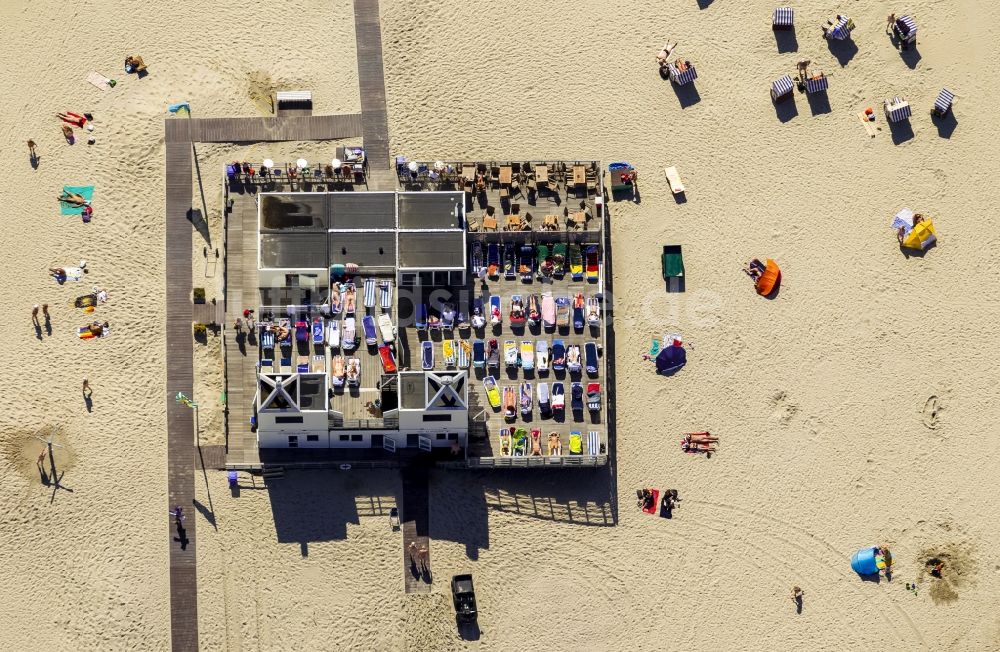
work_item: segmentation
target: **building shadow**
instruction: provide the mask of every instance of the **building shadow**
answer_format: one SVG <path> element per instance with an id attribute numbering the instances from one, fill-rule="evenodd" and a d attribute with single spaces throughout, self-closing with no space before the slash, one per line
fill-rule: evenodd
<path id="1" fill-rule="evenodd" d="M 910 140 L 915 136 L 909 120 L 904 120 L 899 122 L 888 122 L 892 140 L 895 145 L 901 144 Z"/>
<path id="2" fill-rule="evenodd" d="M 349 471 L 335 472 L 328 469 L 311 470 L 286 470 L 284 477 L 266 481 L 277 540 L 281 543 L 296 543 L 305 547 L 309 542 L 342 539 L 346 538 L 348 524 L 358 524 L 362 513 L 375 513 L 367 509 L 359 510 L 359 505 L 373 504 L 373 496 L 395 496 L 399 488 L 398 475 L 387 471 L 365 471 L 363 476 Z"/>
<path id="3" fill-rule="evenodd" d="M 806 97 L 810 107 L 810 111 L 813 116 L 830 113 L 832 111 L 827 93 L 824 91 L 822 92 L 807 93 Z"/>
<path id="4" fill-rule="evenodd" d="M 956 128 L 958 123 L 953 111 L 949 111 L 944 117 L 931 117 L 937 129 L 939 137 L 947 139 L 950 139 Z"/>
<path id="5" fill-rule="evenodd" d="M 682 109 L 695 105 L 701 101 L 700 96 L 694 82 L 680 86 L 671 83 L 674 89 L 674 91 Z"/>
<path id="6" fill-rule="evenodd" d="M 826 39 L 830 53 L 836 58 L 841 67 L 846 67 L 853 58 L 858 53 L 859 49 L 852 39 L 849 38 L 844 40 L 830 39 Z"/>
<path id="7" fill-rule="evenodd" d="M 782 100 L 774 103 L 775 112 L 777 117 L 781 123 L 786 123 L 798 116 L 797 106 L 794 97 L 790 95 L 787 100 Z"/>
<path id="8" fill-rule="evenodd" d="M 775 29 L 773 31 L 776 43 L 778 53 L 798 52 L 798 45 L 795 29 L 783 30 Z"/>

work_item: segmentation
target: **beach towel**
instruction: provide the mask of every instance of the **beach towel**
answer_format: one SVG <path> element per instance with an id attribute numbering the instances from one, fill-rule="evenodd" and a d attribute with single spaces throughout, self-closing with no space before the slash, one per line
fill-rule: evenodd
<path id="1" fill-rule="evenodd" d="M 172 113 L 176 113 L 185 112 L 190 114 L 190 106 L 188 102 L 181 102 L 168 105 L 168 111 Z"/>
<path id="2" fill-rule="evenodd" d="M 61 269 L 65 271 L 66 276 L 65 281 L 81 281 L 83 277 L 83 269 L 79 267 L 65 267 Z"/>
<path id="3" fill-rule="evenodd" d="M 106 77 L 97 72 L 90 72 L 87 77 L 86 80 L 101 90 L 108 90 L 116 85 L 116 81 Z"/>
<path id="4" fill-rule="evenodd" d="M 80 194 L 88 202 L 92 200 L 94 192 L 94 186 L 63 186 L 63 192 L 66 193 Z M 61 215 L 81 215 L 83 212 L 83 206 L 73 206 L 64 202 L 60 202 L 60 209 Z"/>
<path id="5" fill-rule="evenodd" d="M 78 334 L 79 339 L 97 339 L 98 337 L 94 335 L 90 329 L 90 326 L 86 326 L 77 328 Z M 110 328 L 106 327 L 102 329 L 102 333 L 99 337 L 102 338 L 106 337 L 110 335 Z"/>

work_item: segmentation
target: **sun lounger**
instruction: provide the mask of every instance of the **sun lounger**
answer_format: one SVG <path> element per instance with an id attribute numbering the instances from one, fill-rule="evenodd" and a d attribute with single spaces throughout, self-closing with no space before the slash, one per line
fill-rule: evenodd
<path id="1" fill-rule="evenodd" d="M 441 311 L 441 327 L 448 330 L 452 330 L 454 327 L 456 315 L 455 308 L 452 304 L 443 304 Z"/>
<path id="2" fill-rule="evenodd" d="M 540 413 L 543 418 L 549 415 L 551 408 L 551 401 L 549 391 L 549 386 L 547 382 L 539 382 L 537 386 L 537 393 L 538 405 Z"/>
<path id="3" fill-rule="evenodd" d="M 442 342 L 444 365 L 447 367 L 454 367 L 456 364 L 456 359 L 455 344 L 454 340 L 443 340 Z"/>
<path id="4" fill-rule="evenodd" d="M 260 373 L 274 373 L 274 368 L 273 359 L 269 358 L 261 358 L 258 369 Z"/>
<path id="5" fill-rule="evenodd" d="M 327 345 L 331 348 L 338 348 L 340 345 L 340 332 L 339 321 L 335 319 L 328 320 L 327 329 L 327 338 L 326 336 Z"/>
<path id="6" fill-rule="evenodd" d="M 579 281 L 583 280 L 584 273 L 582 252 L 579 244 L 574 243 L 569 246 L 569 265 L 571 277 L 573 281 Z"/>
<path id="7" fill-rule="evenodd" d="M 935 101 L 932 111 L 932 115 L 936 117 L 944 117 L 950 112 L 956 95 L 946 88 L 942 88 Z"/>
<path id="8" fill-rule="evenodd" d="M 520 257 L 518 265 L 518 271 L 521 281 L 527 283 L 532 281 L 534 273 L 534 248 L 530 245 L 522 245 L 520 249 Z"/>
<path id="9" fill-rule="evenodd" d="M 516 277 L 516 252 L 513 244 L 504 246 L 504 275 L 506 280 L 514 280 Z"/>
<path id="10" fill-rule="evenodd" d="M 367 315 L 362 318 L 362 323 L 365 340 L 366 345 L 371 346 L 378 344 L 376 327 L 374 319 L 371 315 Z"/>
<path id="11" fill-rule="evenodd" d="M 397 367 L 393 353 L 390 347 L 386 345 L 379 346 L 379 353 L 381 360 L 383 369 L 385 373 L 390 374 L 397 372 Z"/>
<path id="12" fill-rule="evenodd" d="M 278 340 L 279 345 L 283 347 L 290 347 L 293 339 L 293 330 L 291 322 L 287 319 L 283 318 L 279 320 L 279 329 L 283 329 L 285 333 L 284 337 L 279 337 Z"/>
<path id="13" fill-rule="evenodd" d="M 330 289 L 329 309 L 332 316 L 339 316 L 343 311 L 343 301 L 341 288 L 340 284 L 336 282 L 331 282 Z"/>
<path id="14" fill-rule="evenodd" d="M 675 166 L 670 166 L 665 168 L 664 172 L 673 194 L 680 194 L 685 192 L 685 187 L 680 178 L 678 170 Z"/>
<path id="15" fill-rule="evenodd" d="M 595 431 L 590 431 L 588 434 L 588 439 L 587 443 L 588 449 L 588 454 L 593 455 L 598 455 L 601 453 L 599 432 Z"/>
<path id="16" fill-rule="evenodd" d="M 377 321 L 382 341 L 385 343 L 392 343 L 395 339 L 395 333 L 391 318 L 386 314 L 379 315 L 379 316 Z"/>
<path id="17" fill-rule="evenodd" d="M 273 351 L 275 343 L 275 332 L 268 330 L 261 332 L 261 348 L 264 350 L 269 350 Z"/>
<path id="18" fill-rule="evenodd" d="M 322 345 L 324 342 L 324 324 L 322 318 L 318 317 L 314 317 L 312 324 L 312 341 L 315 346 L 315 344 Z"/>
<path id="19" fill-rule="evenodd" d="M 488 401 L 493 408 L 499 408 L 501 405 L 501 398 L 499 389 L 497 385 L 496 380 L 493 376 L 486 376 L 483 380 L 485 390 L 486 390 Z"/>
<path id="20" fill-rule="evenodd" d="M 354 283 L 348 283 L 343 293 L 344 310 L 346 314 L 353 315 L 356 311 L 356 287 Z"/>
<path id="21" fill-rule="evenodd" d="M 518 351 L 516 343 L 512 340 L 506 340 L 503 344 L 505 365 L 508 367 L 518 367 Z"/>
<path id="22" fill-rule="evenodd" d="M 500 261 L 500 251 L 498 243 L 489 243 L 487 251 L 487 273 L 489 277 L 494 279 L 499 277 Z"/>
<path id="23" fill-rule="evenodd" d="M 471 350 L 472 348 L 470 343 L 464 340 L 456 341 L 456 349 L 458 360 L 457 365 L 459 369 L 468 369 L 470 364 Z"/>
<path id="24" fill-rule="evenodd" d="M 527 382 L 522 382 L 520 388 L 520 397 L 519 399 L 520 411 L 522 418 L 529 417 L 532 412 L 533 400 L 531 383 Z"/>
<path id="25" fill-rule="evenodd" d="M 599 280 L 599 253 L 597 245 L 592 245 L 587 247 L 585 252 L 586 260 L 586 276 L 588 282 L 595 283 Z"/>
<path id="26" fill-rule="evenodd" d="M 525 340 L 521 342 L 520 349 L 520 354 L 522 369 L 525 371 L 530 371 L 534 369 L 535 356 L 534 355 L 534 343 L 530 340 Z"/>
<path id="27" fill-rule="evenodd" d="M 504 457 L 508 457 L 512 455 L 511 438 L 509 429 L 505 428 L 500 430 L 499 439 L 499 456 Z"/>
<path id="28" fill-rule="evenodd" d="M 587 393 L 586 398 L 587 402 L 587 406 L 590 411 L 597 412 L 601 410 L 601 392 L 599 383 L 589 383 L 587 386 Z"/>
<path id="29" fill-rule="evenodd" d="M 563 278 L 565 274 L 566 268 L 568 249 L 566 243 L 556 243 L 552 250 L 553 274 L 555 278 Z"/>
<path id="30" fill-rule="evenodd" d="M 536 348 L 536 364 L 538 371 L 548 371 L 549 365 L 549 353 L 548 340 L 542 339 L 537 341 Z"/>
<path id="31" fill-rule="evenodd" d="M 583 396 L 584 392 L 582 384 L 578 382 L 574 382 L 571 386 L 571 410 L 575 413 L 584 411 L 584 403 Z"/>
<path id="32" fill-rule="evenodd" d="M 357 358 L 349 358 L 347 361 L 346 373 L 347 383 L 350 385 L 357 386 L 360 384 L 361 366 L 360 360 Z"/>
<path id="33" fill-rule="evenodd" d="M 311 358 L 309 371 L 312 373 L 325 373 L 326 369 L 326 359 L 324 354 L 314 354 Z"/>
<path id="34" fill-rule="evenodd" d="M 531 456 L 541 456 L 542 454 L 540 438 L 541 433 L 540 429 L 532 429 L 530 435 L 531 452 L 530 453 Z"/>
<path id="35" fill-rule="evenodd" d="M 586 342 L 584 353 L 587 374 L 592 376 L 598 374 L 598 351 L 596 342 Z"/>
<path id="36" fill-rule="evenodd" d="M 471 324 L 473 329 L 479 330 L 485 327 L 486 320 L 483 310 L 483 301 L 481 297 L 475 297 L 472 302 L 471 315 Z"/>
<path id="37" fill-rule="evenodd" d="M 484 341 L 480 339 L 476 339 L 473 343 L 472 348 L 472 359 L 474 368 L 483 368 L 485 365 L 485 345 Z"/>
<path id="38" fill-rule="evenodd" d="M 570 298 L 561 296 L 555 299 L 556 311 L 556 328 L 564 329 L 569 327 L 570 313 Z"/>
<path id="39" fill-rule="evenodd" d="M 419 330 L 423 330 L 427 328 L 427 308 L 425 303 L 418 303 L 415 307 L 415 328 Z"/>
<path id="40" fill-rule="evenodd" d="M 295 322 L 295 338 L 298 343 L 307 343 L 310 336 L 310 327 L 305 321 L 299 320 Z"/>
<path id="41" fill-rule="evenodd" d="M 548 435 L 547 444 L 547 454 L 550 456 L 562 456 L 562 444 L 561 439 L 557 432 L 552 432 Z"/>
<path id="42" fill-rule="evenodd" d="M 516 294 L 511 296 L 511 305 L 509 319 L 512 328 L 517 327 L 523 327 L 526 320 L 524 304 L 522 297 Z"/>
<path id="43" fill-rule="evenodd" d="M 566 349 L 563 340 L 559 339 L 555 339 L 553 342 L 551 354 L 551 363 L 553 371 L 562 371 L 566 365 Z"/>
<path id="44" fill-rule="evenodd" d="M 474 241 L 472 244 L 472 248 L 470 254 L 470 271 L 473 277 L 479 278 L 484 267 L 483 262 L 483 254 L 482 243 L 478 241 Z"/>
<path id="45" fill-rule="evenodd" d="M 503 414 L 505 419 L 512 421 L 516 419 L 517 407 L 517 390 L 512 386 L 506 386 L 503 390 Z"/>
<path id="46" fill-rule="evenodd" d="M 541 310 L 540 308 L 541 300 L 539 295 L 529 295 L 526 314 L 526 320 L 529 326 L 536 326 L 541 320 Z"/>
<path id="47" fill-rule="evenodd" d="M 541 312 L 543 327 L 550 330 L 556 328 L 556 304 L 554 299 L 550 293 L 546 293 L 542 298 L 542 307 Z"/>
<path id="48" fill-rule="evenodd" d="M 376 280 L 373 278 L 369 278 L 364 280 L 363 293 L 363 300 L 365 308 L 373 308 L 376 304 Z"/>
<path id="49" fill-rule="evenodd" d="M 567 348 L 566 361 L 567 370 L 572 373 L 578 373 L 581 369 L 581 353 L 579 345 L 572 344 Z"/>
<path id="50" fill-rule="evenodd" d="M 282 374 L 290 374 L 293 372 L 292 363 L 292 358 L 283 356 L 279 360 L 279 365 L 278 372 Z"/>
<path id="51" fill-rule="evenodd" d="M 576 430 L 570 432 L 569 441 L 569 455 L 582 455 L 582 435 L 580 431 L 574 431 Z"/>
<path id="52" fill-rule="evenodd" d="M 497 326 L 501 324 L 502 320 L 501 303 L 501 299 L 499 295 L 492 295 L 489 300 L 490 310 L 490 321 L 492 325 Z"/>
<path id="53" fill-rule="evenodd" d="M 393 306 L 392 299 L 392 281 L 384 280 L 379 282 L 379 286 L 380 306 L 382 310 L 387 312 L 391 310 Z"/>
<path id="54" fill-rule="evenodd" d="M 527 454 L 528 436 L 526 429 L 522 428 L 517 428 L 512 435 L 512 440 L 513 456 L 518 457 L 522 457 Z"/>
<path id="55" fill-rule="evenodd" d="M 600 323 L 600 300 L 595 296 L 587 299 L 587 304 L 586 319 L 588 324 L 592 326 L 598 326 Z"/>
<path id="56" fill-rule="evenodd" d="M 562 383 L 554 383 L 552 389 L 552 411 L 562 413 L 565 408 L 565 398 L 564 387 Z"/>
<path id="57" fill-rule="evenodd" d="M 301 355 L 297 357 L 296 366 L 296 373 L 309 373 L 309 357 L 306 355 Z"/>
<path id="58" fill-rule="evenodd" d="M 346 317 L 343 322 L 343 326 L 342 345 L 345 350 L 351 350 L 357 347 L 358 341 L 356 333 L 356 322 L 354 317 Z"/>
<path id="59" fill-rule="evenodd" d="M 423 370 L 432 370 L 434 367 L 434 352 L 433 343 L 429 341 L 424 341 L 421 345 L 421 364 Z"/>
<path id="60" fill-rule="evenodd" d="M 554 271 L 554 266 L 548 245 L 542 244 L 538 244 L 536 251 L 536 267 L 540 278 L 545 277 L 552 276 Z"/>
<path id="61" fill-rule="evenodd" d="M 585 302 L 583 294 L 579 293 L 574 297 L 573 304 L 572 321 L 574 329 L 579 332 L 583 330 L 585 322 Z"/>
<path id="62" fill-rule="evenodd" d="M 490 339 L 487 345 L 487 367 L 499 368 L 499 345 L 497 339 Z"/>
<path id="63" fill-rule="evenodd" d="M 334 386 L 339 387 L 344 384 L 345 372 L 345 358 L 341 355 L 337 355 L 332 358 L 331 381 Z"/>

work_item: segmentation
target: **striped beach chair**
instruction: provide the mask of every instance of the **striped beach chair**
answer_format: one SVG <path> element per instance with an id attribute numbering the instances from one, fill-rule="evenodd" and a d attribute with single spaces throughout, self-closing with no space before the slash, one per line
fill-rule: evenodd
<path id="1" fill-rule="evenodd" d="M 369 278 L 364 281 L 364 306 L 367 308 L 373 308 L 376 304 L 376 280 L 373 278 Z"/>
<path id="2" fill-rule="evenodd" d="M 887 120 L 891 123 L 897 123 L 909 119 L 912 114 L 911 108 L 908 102 L 904 101 L 901 97 L 897 96 L 890 100 L 884 100 L 884 109 Z"/>
<path id="3" fill-rule="evenodd" d="M 379 283 L 380 306 L 382 310 L 387 312 L 391 310 L 392 306 L 392 281 L 384 280 Z"/>
<path id="4" fill-rule="evenodd" d="M 684 61 L 684 70 L 679 68 L 676 61 L 667 65 L 669 79 L 675 84 L 679 86 L 685 85 L 695 80 L 698 76 L 694 66 L 688 61 Z"/>
<path id="5" fill-rule="evenodd" d="M 600 454 L 600 434 L 596 431 L 590 431 L 588 434 L 588 442 L 587 446 L 588 454 L 596 456 Z"/>
<path id="6" fill-rule="evenodd" d="M 805 80 L 805 89 L 808 94 L 827 91 L 828 87 L 828 79 L 822 72 Z"/>
<path id="7" fill-rule="evenodd" d="M 790 7 L 779 7 L 774 10 L 772 24 L 772 29 L 777 30 L 789 30 L 794 29 L 794 10 Z"/>
<path id="8" fill-rule="evenodd" d="M 852 31 L 855 27 L 854 21 L 846 16 L 839 16 L 835 19 L 828 21 L 828 25 L 823 25 L 824 36 L 828 39 L 845 40 L 850 37 Z"/>
<path id="9" fill-rule="evenodd" d="M 936 99 L 932 110 L 932 114 L 939 117 L 944 117 L 951 110 L 953 101 L 955 96 L 951 91 L 944 87 L 940 92 Z"/>
<path id="10" fill-rule="evenodd" d="M 793 89 L 793 81 L 790 75 L 786 75 L 771 83 L 771 96 L 773 103 L 790 97 Z"/>
<path id="11" fill-rule="evenodd" d="M 910 16 L 902 16 L 895 21 L 893 25 L 893 31 L 902 43 L 909 44 L 916 43 L 917 26 L 914 18 Z"/>

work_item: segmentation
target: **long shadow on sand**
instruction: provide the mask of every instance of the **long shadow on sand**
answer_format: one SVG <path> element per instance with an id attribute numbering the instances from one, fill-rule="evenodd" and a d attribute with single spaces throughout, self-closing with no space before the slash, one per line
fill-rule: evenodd
<path id="1" fill-rule="evenodd" d="M 839 40 L 835 39 L 827 39 L 828 48 L 830 52 L 837 60 L 841 67 L 846 67 L 853 58 L 858 53 L 859 49 L 852 39 Z"/>

